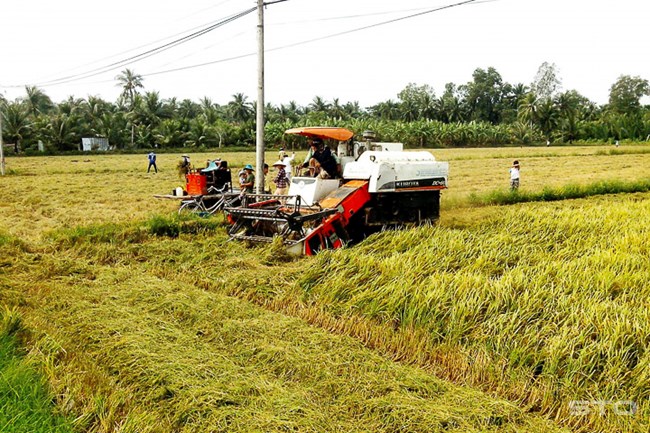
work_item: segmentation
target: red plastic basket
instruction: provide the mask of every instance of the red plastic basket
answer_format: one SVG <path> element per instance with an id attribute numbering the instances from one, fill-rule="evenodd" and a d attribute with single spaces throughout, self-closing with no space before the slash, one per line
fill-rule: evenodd
<path id="1" fill-rule="evenodd" d="M 197 173 L 190 173 L 186 175 L 186 190 L 189 195 L 203 195 L 207 194 L 207 177 L 201 173 L 195 172 Z"/>

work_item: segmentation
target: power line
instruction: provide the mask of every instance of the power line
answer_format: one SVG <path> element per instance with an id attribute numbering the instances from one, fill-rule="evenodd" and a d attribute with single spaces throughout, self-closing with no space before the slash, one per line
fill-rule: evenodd
<path id="1" fill-rule="evenodd" d="M 355 19 L 373 16 L 390 15 L 403 12 L 426 11 L 430 11 L 431 7 L 419 7 L 421 8 L 416 8 L 393 10 L 369 13 L 361 13 L 352 15 L 329 17 L 324 17 L 315 19 L 307 20 L 291 21 L 276 23 L 273 25 L 282 25 L 280 26 L 295 24 L 301 24 L 319 22 L 336 21 L 346 19 Z M 476 0 L 474 4 L 495 2 L 500 0 Z"/>
<path id="2" fill-rule="evenodd" d="M 158 47 L 105 66 L 82 73 L 35 84 L 36 86 L 47 87 L 70 83 L 92 77 L 139 61 L 201 36 L 219 27 L 236 20 L 255 11 L 258 7 L 248 9 L 210 25 L 196 32 Z M 424 10 L 416 13 L 368 25 L 315 38 L 305 40 L 265 50 L 265 52 L 273 52 L 332 38 L 366 30 L 425 15 L 473 3 L 484 3 L 498 0 L 466 0 L 461 2 Z M 213 65 L 255 56 L 257 52 L 251 52 L 243 54 L 206 62 L 148 73 L 139 74 L 143 77 L 160 75 Z M 106 83 L 114 80 L 110 79 L 93 82 L 96 83 Z M 8 88 L 24 87 L 20 86 L 2 86 Z M 377 15 L 375 14 L 364 14 L 363 16 Z"/>
<path id="3" fill-rule="evenodd" d="M 265 52 L 277 51 L 332 38 L 373 28 L 425 15 L 443 10 L 461 6 L 471 3 L 481 3 L 495 0 L 467 0 L 458 3 L 447 5 L 405 16 L 373 24 L 323 36 L 265 50 Z M 256 55 L 255 52 L 248 53 L 217 60 L 160 71 L 150 73 L 140 74 L 144 77 L 159 75 L 207 66 L 211 65 L 240 59 Z"/>
<path id="4" fill-rule="evenodd" d="M 66 73 L 76 70 L 82 69 L 86 67 L 107 61 L 110 59 L 122 56 L 135 51 L 140 50 L 152 45 L 157 44 L 170 39 L 175 38 L 181 35 L 201 29 L 212 24 L 205 24 L 199 25 L 163 38 L 158 39 L 118 53 L 99 59 L 93 61 L 88 63 L 64 70 L 54 75 Z M 174 21 L 181 21 L 185 19 L 199 14 L 234 0 L 225 0 L 217 4 L 200 10 Z M 21 86 L 2 86 L 5 87 L 23 87 Z"/>
<path id="5" fill-rule="evenodd" d="M 252 7 L 208 26 L 198 31 L 177 39 L 170 42 L 144 52 L 110 64 L 81 73 L 33 84 L 34 86 L 47 87 L 69 83 L 99 75 L 128 65 L 160 53 L 170 49 L 206 34 L 222 26 L 245 16 L 255 11 L 258 7 Z M 3 86 L 6 87 L 23 87 L 21 86 Z"/>
<path id="6" fill-rule="evenodd" d="M 381 22 L 336 33 L 290 44 L 272 49 L 268 51 L 274 51 L 293 47 L 331 38 L 353 33 L 401 21 L 408 19 L 417 17 L 443 10 L 465 5 L 467 4 L 476 2 L 478 0 L 467 0 L 455 4 L 447 5 L 417 13 Z"/>

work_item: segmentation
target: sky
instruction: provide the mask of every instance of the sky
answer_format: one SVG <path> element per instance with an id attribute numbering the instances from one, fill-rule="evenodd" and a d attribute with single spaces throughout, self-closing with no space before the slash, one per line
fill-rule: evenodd
<path id="1" fill-rule="evenodd" d="M 446 83 L 466 84 L 476 69 L 496 68 L 506 83 L 530 85 L 543 62 L 555 65 L 564 90 L 575 90 L 598 104 L 607 104 L 610 87 L 621 74 L 650 79 L 649 0 L 483 0 L 430 12 L 463 0 L 287 0 L 266 6 L 264 13 L 264 40 L 265 102 L 277 105 L 294 102 L 305 107 L 317 96 L 329 102 L 338 97 L 339 103 L 358 102 L 362 108 L 397 98 L 398 93 L 410 83 L 431 86 L 439 97 Z M 257 6 L 256 0 L 112 0 L 108 3 L 83 0 L 22 0 L 3 3 L 0 24 L 0 94 L 11 100 L 25 95 L 25 85 L 37 86 L 56 102 L 72 97 L 98 96 L 114 102 L 122 91 L 115 78 L 127 67 L 143 77 L 144 91 L 158 91 L 161 98 L 191 99 L 197 102 L 205 97 L 220 105 L 227 104 L 237 92 L 245 95 L 250 103 L 257 99 L 257 35 L 258 17 L 255 11 L 184 43 L 129 64 L 121 62 L 152 50 Z"/>

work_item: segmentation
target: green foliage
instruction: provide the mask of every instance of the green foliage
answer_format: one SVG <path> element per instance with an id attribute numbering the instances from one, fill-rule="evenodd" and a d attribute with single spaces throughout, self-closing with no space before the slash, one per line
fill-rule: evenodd
<path id="1" fill-rule="evenodd" d="M 222 224 L 218 222 L 215 218 L 202 218 L 196 215 L 191 215 L 173 216 L 169 217 L 157 215 L 148 220 L 146 224 L 149 233 L 155 236 L 176 238 L 182 234 L 188 234 L 192 235 L 210 233 L 222 227 Z"/>
<path id="2" fill-rule="evenodd" d="M 19 332 L 24 329 L 21 315 L 17 307 L 8 308 L 5 304 L 4 308 L 4 312 L 0 310 L 0 338 L 5 338 L 14 336 Z"/>
<path id="3" fill-rule="evenodd" d="M 641 107 L 640 100 L 643 96 L 650 96 L 650 85 L 649 81 L 638 76 L 634 77 L 622 75 L 617 80 L 610 89 L 609 106 L 614 112 L 621 114 L 626 114 L 630 115 L 639 113 Z"/>
<path id="4" fill-rule="evenodd" d="M 463 88 L 466 95 L 466 102 L 468 106 L 471 120 L 496 124 L 501 121 L 501 105 L 506 95 L 506 90 L 501 76 L 492 66 L 486 70 L 479 68 L 474 71 L 473 76 L 473 81 L 466 84 Z"/>
<path id="5" fill-rule="evenodd" d="M 347 127 L 358 133 L 370 128 L 393 141 L 405 142 L 409 147 L 434 146 L 490 146 L 512 144 L 536 144 L 547 139 L 555 143 L 596 140 L 645 140 L 650 134 L 650 117 L 646 108 L 640 106 L 640 98 L 649 93 L 648 81 L 639 77 L 621 76 L 610 90 L 609 106 L 599 107 L 573 90 L 558 94 L 560 80 L 555 66 L 544 63 L 531 89 L 524 85 L 506 83 L 495 68 L 475 69 L 470 82 L 462 84 L 448 83 L 439 98 L 431 86 L 410 83 L 392 99 L 361 108 L 357 102 L 342 103 L 337 97 L 329 101 L 317 95 L 305 108 L 293 102 L 276 106 L 268 103 L 265 112 L 265 137 L 267 145 L 277 147 L 292 142 L 282 133 L 291 127 L 311 125 L 331 125 Z M 27 88 L 27 96 L 3 107 L 5 142 L 15 143 L 19 149 L 35 152 L 40 139 L 50 154 L 79 149 L 81 137 L 103 136 L 116 149 L 134 148 L 138 149 L 156 146 L 161 149 L 232 147 L 254 146 L 256 130 L 255 103 L 242 93 L 235 93 L 227 104 L 220 106 L 205 98 L 199 103 L 188 100 L 161 99 L 157 91 L 138 93 L 143 87 L 142 77 L 127 69 L 117 77 L 123 91 L 119 100 L 113 104 L 91 96 L 87 100 L 71 98 L 55 105 L 39 88 Z M 508 130 L 517 120 L 528 125 L 528 131 L 523 131 L 520 125 Z M 424 126 L 430 121 L 436 127 Z"/>
<path id="6" fill-rule="evenodd" d="M 150 236 L 176 238 L 182 234 L 188 234 L 192 235 L 209 233 L 221 228 L 222 224 L 214 218 L 209 219 L 193 215 L 176 215 L 168 216 L 156 215 L 141 224 L 121 224 L 113 223 L 75 227 L 56 231 L 49 233 L 48 238 L 58 246 L 91 245 L 125 243 L 140 243 L 144 241 Z"/>
<path id="7" fill-rule="evenodd" d="M 107 244 L 126 241 L 129 242 L 138 242 L 142 237 L 134 227 L 113 223 L 84 226 L 80 226 L 69 229 L 61 230 L 53 232 L 48 235 L 49 239 L 53 241 L 60 246 L 64 245 L 69 246 L 79 244 Z"/>
<path id="8" fill-rule="evenodd" d="M 149 229 L 150 233 L 156 236 L 174 237 L 178 237 L 180 233 L 180 223 L 178 219 L 162 217 L 163 216 L 156 216 L 149 220 Z"/>

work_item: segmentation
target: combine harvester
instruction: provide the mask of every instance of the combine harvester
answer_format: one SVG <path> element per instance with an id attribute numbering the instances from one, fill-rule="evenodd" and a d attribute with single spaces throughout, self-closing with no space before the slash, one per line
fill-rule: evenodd
<path id="1" fill-rule="evenodd" d="M 388 143 L 374 142 L 374 133 L 364 131 L 363 142 L 352 141 L 353 132 L 343 128 L 325 127 L 290 128 L 284 133 L 337 142 L 336 152 L 342 169 L 342 179 L 327 179 L 299 176 L 292 177 L 288 195 L 248 194 L 243 196 L 241 206 L 224 208 L 232 225 L 229 230 L 230 238 L 255 242 L 272 242 L 275 237 L 280 236 L 289 253 L 297 255 L 312 255 L 323 249 L 335 249 L 360 240 L 369 234 L 385 227 L 405 226 L 435 221 L 439 216 L 441 190 L 447 188 L 448 174 L 448 162 L 436 162 L 433 155 L 426 151 L 404 152 L 402 143 Z"/>

